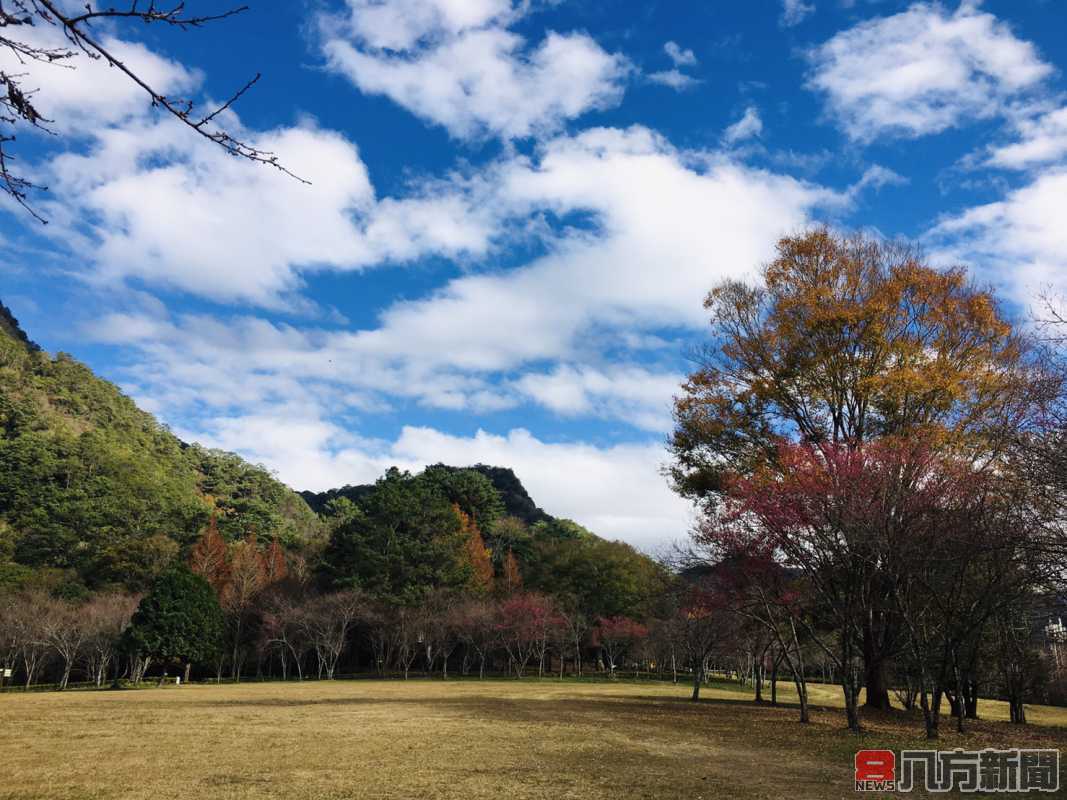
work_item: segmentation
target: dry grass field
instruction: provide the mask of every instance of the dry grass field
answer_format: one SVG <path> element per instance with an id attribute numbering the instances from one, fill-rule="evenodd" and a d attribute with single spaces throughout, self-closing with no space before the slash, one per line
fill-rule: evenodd
<path id="1" fill-rule="evenodd" d="M 582 683 L 529 679 L 522 681 L 353 681 L 250 684 L 133 690 L 0 695 L 0 798 L 158 798 L 309 799 L 342 798 L 504 800 L 588 798 L 853 798 L 851 755 L 859 747 L 920 745 L 918 721 L 892 715 L 866 720 L 868 732 L 858 739 L 844 731 L 841 712 L 828 708 L 817 710 L 810 726 L 796 724 L 794 709 L 752 705 L 747 694 L 728 688 L 709 690 L 700 704 L 687 702 L 688 687 L 656 683 Z M 1029 712 L 1034 724 L 1020 730 L 1000 721 L 978 721 L 963 739 L 947 730 L 940 747 L 1067 747 L 1067 712 L 1034 706 Z M 831 687 L 814 687 L 815 702 L 835 703 L 837 695 Z M 1000 704 L 983 702 L 980 712 L 991 719 L 1007 716 Z"/>

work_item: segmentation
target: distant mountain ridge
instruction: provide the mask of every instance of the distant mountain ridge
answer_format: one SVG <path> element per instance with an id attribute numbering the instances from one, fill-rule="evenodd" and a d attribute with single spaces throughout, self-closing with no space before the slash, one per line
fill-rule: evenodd
<path id="1" fill-rule="evenodd" d="M 478 472 L 488 478 L 500 495 L 507 515 L 520 519 L 528 525 L 533 525 L 539 522 L 553 522 L 556 518 L 546 512 L 536 504 L 512 468 L 492 466 L 479 463 L 468 467 L 432 465 L 454 471 L 468 469 Z M 301 491 L 300 494 L 312 510 L 320 514 L 325 512 L 328 503 L 332 500 L 343 497 L 357 504 L 374 489 L 373 484 L 345 485 L 345 486 L 320 492 Z"/>

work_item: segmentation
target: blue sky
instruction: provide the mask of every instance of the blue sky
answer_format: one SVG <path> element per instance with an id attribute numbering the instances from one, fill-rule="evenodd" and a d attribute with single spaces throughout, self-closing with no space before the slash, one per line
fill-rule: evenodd
<path id="1" fill-rule="evenodd" d="M 98 31 L 163 93 L 207 101 L 225 97 L 258 70 L 265 76 L 224 121 L 312 184 L 229 158 L 148 107 L 139 91 L 100 63 L 79 62 L 77 71 L 31 66 L 40 108 L 55 121 L 58 138 L 19 133 L 20 165 L 51 190 L 34 198 L 51 223 L 44 228 L 11 204 L 0 206 L 0 296 L 47 351 L 67 350 L 119 385 L 186 439 L 242 452 L 300 490 L 370 481 L 392 463 L 414 469 L 435 461 L 511 465 L 545 509 L 650 550 L 685 535 L 690 513 L 660 476 L 672 395 L 689 365 L 685 353 L 703 337 L 702 295 L 723 277 L 752 277 L 779 237 L 816 222 L 920 240 L 936 264 L 966 264 L 978 281 L 994 284 L 1020 319 L 1027 316 L 1040 293 L 1067 289 L 1067 8 L 1058 0 L 1009 0 L 936 4 L 865 0 L 763 0 L 745 3 L 458 0 L 259 2 L 239 17 L 186 34 L 138 25 Z M 46 43 L 54 33 L 40 26 L 31 34 Z"/>

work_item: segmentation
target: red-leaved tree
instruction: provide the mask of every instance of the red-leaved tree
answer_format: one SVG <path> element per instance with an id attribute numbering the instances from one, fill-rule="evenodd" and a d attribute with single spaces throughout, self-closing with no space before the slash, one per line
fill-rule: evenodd
<path id="1" fill-rule="evenodd" d="M 593 630 L 593 643 L 600 648 L 611 677 L 615 676 L 616 669 L 624 656 L 629 652 L 642 640 L 648 636 L 648 627 L 624 615 L 607 618 L 600 618 Z"/>

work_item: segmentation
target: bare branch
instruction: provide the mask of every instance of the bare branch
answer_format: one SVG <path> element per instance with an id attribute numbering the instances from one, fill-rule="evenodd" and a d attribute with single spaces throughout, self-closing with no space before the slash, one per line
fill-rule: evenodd
<path id="1" fill-rule="evenodd" d="M 185 17 L 181 16 L 185 6 L 184 2 L 180 2 L 168 10 L 158 10 L 154 2 L 144 11 L 137 10 L 138 3 L 133 2 L 129 10 L 121 11 L 113 7 L 106 10 L 92 10 L 91 5 L 86 5 L 86 12 L 78 16 L 69 18 L 70 24 L 75 25 L 101 18 L 135 18 L 147 23 L 158 22 L 182 28 L 199 27 L 211 22 L 219 21 L 247 11 L 249 7 L 245 5 L 231 9 L 219 14 L 194 17 Z"/>
<path id="2" fill-rule="evenodd" d="M 152 105 L 163 109 L 180 122 L 233 156 L 269 166 L 305 184 L 310 182 L 293 173 L 281 164 L 276 154 L 256 147 L 240 139 L 219 125 L 219 118 L 261 79 L 259 72 L 217 107 L 205 114 L 194 116 L 194 101 L 187 99 L 171 98 L 158 91 L 91 32 L 91 24 L 97 20 L 116 19 L 136 19 L 148 24 L 157 23 L 183 29 L 195 28 L 241 14 L 249 9 L 243 4 L 220 13 L 197 16 L 186 15 L 185 0 L 179 0 L 164 7 L 151 0 L 146 4 L 133 0 L 125 7 L 94 8 L 93 2 L 86 2 L 83 13 L 69 16 L 52 0 L 0 0 L 0 30 L 33 25 L 38 20 L 60 28 L 71 46 L 67 48 L 41 47 L 0 34 L 0 49 L 6 48 L 20 63 L 37 62 L 55 64 L 71 59 L 80 52 L 90 59 L 98 59 L 119 70 L 150 97 Z M 46 124 L 52 122 L 39 113 L 30 99 L 35 92 L 23 89 L 19 80 L 25 76 L 0 72 L 0 89 L 6 89 L 6 95 L 0 97 L 0 123 L 14 127 L 21 122 L 45 132 L 52 133 Z M 45 189 L 11 172 L 12 155 L 4 148 L 16 137 L 0 135 L 0 191 L 6 192 L 40 221 L 46 221 L 28 206 L 27 192 Z"/>

